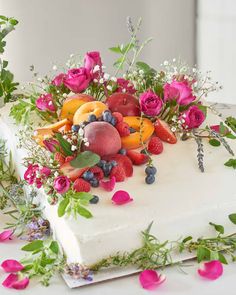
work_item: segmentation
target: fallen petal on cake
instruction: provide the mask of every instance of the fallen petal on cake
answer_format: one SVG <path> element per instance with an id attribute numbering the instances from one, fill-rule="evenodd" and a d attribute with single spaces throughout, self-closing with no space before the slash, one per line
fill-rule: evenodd
<path id="1" fill-rule="evenodd" d="M 219 278 L 223 273 L 223 266 L 221 262 L 217 260 L 213 260 L 215 261 L 212 261 L 204 263 L 203 268 L 199 268 L 198 271 L 199 275 L 203 277 L 211 280 L 215 280 Z"/>
<path id="2" fill-rule="evenodd" d="M 12 273 L 7 276 L 7 278 L 3 281 L 2 285 L 7 288 L 11 288 L 19 290 L 25 289 L 28 286 L 29 282 L 29 278 L 27 277 L 23 278 L 23 279 L 18 281 L 18 275 Z"/>
<path id="3" fill-rule="evenodd" d="M 12 285 L 11 288 L 19 290 L 25 289 L 28 285 L 29 283 L 29 279 L 30 278 L 27 277 L 23 278 L 23 279 L 19 281 L 15 281 Z"/>
<path id="4" fill-rule="evenodd" d="M 155 289 L 166 280 L 166 277 L 164 275 L 160 275 L 154 270 L 145 270 L 140 273 L 139 278 L 140 283 L 144 289 L 150 290 L 154 290 Z"/>
<path id="5" fill-rule="evenodd" d="M 16 272 L 20 271 L 25 268 L 24 267 L 21 263 L 16 260 L 10 259 L 3 261 L 1 265 L 1 266 L 4 270 L 6 272 Z"/>
<path id="6" fill-rule="evenodd" d="M 7 288 L 11 288 L 14 282 L 16 282 L 18 278 L 18 275 L 16 274 L 9 274 L 5 280 L 3 281 L 2 285 Z"/>
<path id="7" fill-rule="evenodd" d="M 113 175 L 110 180 L 106 181 L 101 180 L 100 182 L 100 186 L 105 190 L 108 191 L 112 191 L 114 188 L 116 183 L 116 179 Z"/>
<path id="8" fill-rule="evenodd" d="M 10 239 L 13 233 L 13 230 L 6 230 L 0 233 L 0 242 L 3 242 Z"/>
<path id="9" fill-rule="evenodd" d="M 116 192 L 115 193 L 112 198 L 112 201 L 117 205 L 122 205 L 130 202 L 133 201 L 133 200 L 128 193 L 128 192 L 121 190 L 120 190 Z"/>

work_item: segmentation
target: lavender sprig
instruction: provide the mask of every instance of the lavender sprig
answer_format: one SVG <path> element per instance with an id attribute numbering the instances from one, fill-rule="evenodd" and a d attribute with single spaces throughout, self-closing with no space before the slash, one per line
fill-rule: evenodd
<path id="1" fill-rule="evenodd" d="M 194 136 L 194 138 L 196 142 L 198 147 L 197 150 L 198 154 L 197 155 L 198 162 L 198 166 L 201 172 L 203 173 L 205 169 L 204 168 L 204 163 L 203 159 L 204 157 L 204 153 L 202 141 L 202 138 L 198 137 L 199 136 Z"/>
<path id="2" fill-rule="evenodd" d="M 220 141 L 225 148 L 229 153 L 230 154 L 233 156 L 234 156 L 234 152 L 233 151 L 227 142 L 220 134 L 215 131 L 210 129 L 209 131 L 211 135 Z"/>

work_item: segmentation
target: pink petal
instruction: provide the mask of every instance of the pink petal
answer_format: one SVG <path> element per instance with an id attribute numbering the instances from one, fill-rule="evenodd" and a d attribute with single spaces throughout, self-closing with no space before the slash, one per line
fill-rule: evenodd
<path id="1" fill-rule="evenodd" d="M 154 290 L 155 289 L 166 280 L 166 277 L 164 275 L 160 275 L 154 270 L 145 270 L 140 273 L 139 278 L 140 283 L 144 289 L 150 290 Z"/>
<path id="2" fill-rule="evenodd" d="M 106 181 L 101 180 L 100 182 L 100 186 L 105 190 L 108 191 L 112 191 L 114 188 L 116 183 L 116 179 L 113 175 L 110 180 Z"/>
<path id="3" fill-rule="evenodd" d="M 3 261 L 1 265 L 1 266 L 4 270 L 6 272 L 16 272 L 20 271 L 25 268 L 24 267 L 22 264 L 15 260 L 11 260 L 10 259 Z"/>
<path id="4" fill-rule="evenodd" d="M 9 274 L 5 280 L 3 281 L 2 285 L 7 288 L 11 288 L 13 283 L 17 281 L 18 277 L 18 275 L 16 274 Z"/>
<path id="5" fill-rule="evenodd" d="M 133 201 L 133 200 L 128 193 L 128 192 L 121 190 L 120 190 L 116 192 L 115 193 L 112 198 L 112 201 L 117 205 L 122 205 L 127 203 Z"/>
<path id="6" fill-rule="evenodd" d="M 12 237 L 13 231 L 14 230 L 6 230 L 0 233 L 0 242 L 4 242 L 6 240 L 10 239 L 11 235 Z"/>
<path id="7" fill-rule="evenodd" d="M 199 275 L 205 278 L 212 280 L 218 279 L 223 273 L 223 266 L 221 262 L 217 260 L 213 260 L 215 261 L 212 261 L 204 263 L 203 269 L 200 269 L 199 267 L 198 271 Z"/>
<path id="8" fill-rule="evenodd" d="M 27 277 L 23 278 L 22 280 L 14 282 L 13 283 L 11 287 L 11 288 L 19 290 L 25 289 L 28 285 L 29 283 L 29 278 Z"/>

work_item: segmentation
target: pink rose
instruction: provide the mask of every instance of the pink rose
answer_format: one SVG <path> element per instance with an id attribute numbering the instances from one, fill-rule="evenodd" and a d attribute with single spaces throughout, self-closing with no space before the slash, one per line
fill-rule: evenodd
<path id="1" fill-rule="evenodd" d="M 47 111 L 54 112 L 56 111 L 56 108 L 53 102 L 53 98 L 51 94 L 45 94 L 41 96 L 36 100 L 36 106 L 39 110 L 43 111 Z"/>
<path id="2" fill-rule="evenodd" d="M 198 107 L 194 105 L 194 106 L 189 107 L 189 108 L 182 116 L 182 117 L 185 121 L 184 126 L 185 126 L 190 129 L 197 128 L 202 124 L 205 119 L 205 115 L 204 114 Z"/>
<path id="3" fill-rule="evenodd" d="M 96 65 L 102 66 L 102 62 L 101 60 L 100 53 L 98 51 L 95 51 L 91 52 L 87 52 L 84 59 L 84 66 L 87 70 L 91 71 Z"/>
<path id="4" fill-rule="evenodd" d="M 68 88 L 73 92 L 75 93 L 79 93 L 83 91 L 88 87 L 91 80 L 91 76 L 89 72 L 90 71 L 83 67 L 79 68 L 69 70 L 65 78 L 64 79 L 64 85 Z"/>
<path id="5" fill-rule="evenodd" d="M 163 104 L 163 103 L 160 97 L 153 92 L 152 90 L 148 90 L 147 92 L 141 94 L 140 97 L 140 103 L 141 111 L 146 115 L 150 116 L 154 116 L 158 115 L 161 111 Z"/>
<path id="6" fill-rule="evenodd" d="M 179 105 L 187 105 L 194 101 L 197 98 L 193 95 L 192 90 L 192 89 L 186 81 L 180 81 L 182 82 L 176 81 L 174 80 L 171 84 L 167 83 L 164 86 L 164 101 L 173 100 L 175 99 Z"/>
<path id="7" fill-rule="evenodd" d="M 58 141 L 54 139 L 50 138 L 51 139 L 47 139 L 43 140 L 43 143 L 47 150 L 49 150 L 49 151 L 54 153 L 55 152 L 58 150 L 56 149 L 60 147 L 60 146 Z"/>
<path id="8" fill-rule="evenodd" d="M 54 181 L 54 187 L 56 191 L 60 194 L 63 194 L 67 192 L 70 187 L 70 182 L 69 177 L 61 175 L 63 176 L 58 176 Z"/>
<path id="9" fill-rule="evenodd" d="M 55 76 L 51 83 L 56 86 L 58 87 L 63 85 L 64 81 L 64 78 L 67 76 L 63 73 L 58 74 L 56 77 Z"/>
<path id="10" fill-rule="evenodd" d="M 132 95 L 132 93 L 133 95 L 136 91 L 133 84 L 130 81 L 123 78 L 119 78 L 117 79 L 117 83 L 118 89 L 117 87 L 116 92 L 124 92 Z"/>

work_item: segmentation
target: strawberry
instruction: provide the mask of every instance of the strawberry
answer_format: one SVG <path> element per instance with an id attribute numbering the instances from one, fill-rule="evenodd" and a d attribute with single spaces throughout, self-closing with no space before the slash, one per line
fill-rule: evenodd
<path id="1" fill-rule="evenodd" d="M 57 161 L 60 165 L 60 166 L 64 164 L 65 162 L 65 157 L 59 152 L 55 152 L 54 156 L 54 160 Z"/>
<path id="2" fill-rule="evenodd" d="M 115 117 L 116 118 L 116 122 L 118 123 L 123 122 L 123 115 L 121 113 L 117 112 L 113 112 L 112 114 L 114 118 Z"/>
<path id="3" fill-rule="evenodd" d="M 164 121 L 160 119 L 157 119 L 154 125 L 156 134 L 161 140 L 169 143 L 174 144 L 177 142 L 177 139 L 173 132 L 170 129 L 168 124 Z"/>
<path id="4" fill-rule="evenodd" d="M 65 158 L 65 162 L 69 162 L 73 160 L 75 157 L 73 156 L 68 156 Z"/>
<path id="5" fill-rule="evenodd" d="M 74 181 L 81 176 L 82 176 L 83 173 L 89 169 L 87 168 L 78 168 L 72 167 L 70 163 L 69 162 L 65 162 L 60 168 L 60 170 L 63 174 L 67 176 L 73 181 Z"/>
<path id="6" fill-rule="evenodd" d="M 96 179 L 100 180 L 104 178 L 104 174 L 103 170 L 99 167 L 97 166 L 95 166 L 89 169 L 89 171 L 90 171 L 94 174 L 95 178 L 98 178 Z"/>
<path id="7" fill-rule="evenodd" d="M 130 131 L 129 126 L 127 123 L 123 122 L 120 122 L 115 125 L 117 126 L 115 126 L 119 133 L 121 137 L 124 137 L 130 135 Z"/>
<path id="8" fill-rule="evenodd" d="M 161 153 L 162 153 L 163 149 L 163 144 L 159 137 L 152 137 L 149 142 L 148 145 L 148 151 L 153 154 L 157 155 Z"/>
<path id="9" fill-rule="evenodd" d="M 127 156 L 129 157 L 133 164 L 134 165 L 142 165 L 148 162 L 148 158 L 147 154 L 143 154 L 133 150 L 128 150 L 127 152 Z"/>
<path id="10" fill-rule="evenodd" d="M 112 178 L 114 176 L 116 180 L 116 182 L 123 182 L 125 179 L 126 175 L 124 169 L 121 165 L 116 165 L 118 166 L 113 167 L 110 174 L 110 178 Z"/>
<path id="11" fill-rule="evenodd" d="M 131 177 L 133 174 L 133 166 L 131 161 L 127 156 L 119 154 L 114 154 L 116 155 L 112 155 L 103 157 L 104 160 L 109 161 L 115 160 L 116 161 L 118 165 L 122 166 L 125 172 L 126 177 Z"/>
<path id="12" fill-rule="evenodd" d="M 74 183 L 73 185 L 73 189 L 77 192 L 89 192 L 91 188 L 90 183 L 81 178 L 77 178 Z"/>

